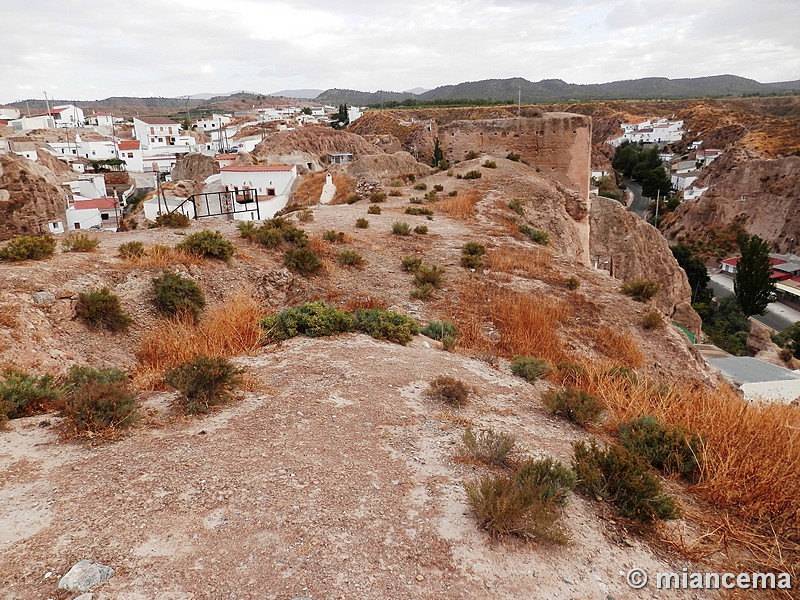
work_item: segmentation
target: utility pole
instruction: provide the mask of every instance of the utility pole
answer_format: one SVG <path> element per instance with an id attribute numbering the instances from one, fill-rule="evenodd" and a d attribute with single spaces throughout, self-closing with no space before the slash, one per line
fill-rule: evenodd
<path id="1" fill-rule="evenodd" d="M 48 116 L 52 116 L 52 114 L 50 108 L 49 102 L 46 91 L 43 91 L 46 103 L 47 111 Z"/>
<path id="2" fill-rule="evenodd" d="M 656 208 L 655 217 L 655 226 L 658 230 L 658 220 L 659 210 L 660 192 L 660 188 L 657 192 Z"/>

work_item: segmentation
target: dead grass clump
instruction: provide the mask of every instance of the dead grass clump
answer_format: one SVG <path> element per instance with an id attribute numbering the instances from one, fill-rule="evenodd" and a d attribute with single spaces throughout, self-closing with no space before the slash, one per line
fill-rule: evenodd
<path id="1" fill-rule="evenodd" d="M 510 434 L 495 431 L 491 429 L 476 432 L 469 425 L 462 434 L 462 440 L 465 454 L 470 458 L 493 466 L 502 467 L 507 466 L 516 443 L 516 438 Z"/>
<path id="2" fill-rule="evenodd" d="M 430 382 L 427 392 L 428 396 L 434 399 L 455 407 L 461 407 L 466 404 L 470 391 L 469 387 L 461 381 L 452 377 L 446 376 L 439 376 Z"/>
<path id="3" fill-rule="evenodd" d="M 367 295 L 365 296 L 357 296 L 348 298 L 342 307 L 346 311 L 351 312 L 360 309 L 374 309 L 376 308 L 385 309 L 389 306 L 386 300 Z"/>
<path id="4" fill-rule="evenodd" d="M 458 219 L 470 219 L 474 217 L 475 209 L 478 202 L 482 200 L 482 196 L 477 190 L 470 190 L 452 197 L 448 197 L 437 204 L 437 211 Z"/>
<path id="5" fill-rule="evenodd" d="M 299 206 L 308 206 L 318 204 L 326 179 L 326 174 L 323 172 L 309 173 L 303 176 L 295 191 L 292 195 L 291 204 Z M 336 192 L 332 200 L 331 204 L 344 204 L 354 191 L 354 187 L 353 180 L 343 173 L 337 172 L 332 172 L 332 181 L 336 188 Z"/>
<path id="6" fill-rule="evenodd" d="M 177 264 L 188 265 L 202 263 L 202 257 L 196 254 L 181 249 L 177 249 L 162 245 L 155 245 L 146 249 L 143 255 L 127 257 L 121 266 L 128 269 L 157 269 L 172 268 Z"/>
<path id="7" fill-rule="evenodd" d="M 552 268 L 552 255 L 548 250 L 537 248 L 527 249 L 504 246 L 492 249 L 486 254 L 486 262 L 490 269 L 507 273 L 520 274 L 530 278 L 539 279 L 551 274 Z"/>
<path id="8" fill-rule="evenodd" d="M 136 376 L 137 383 L 142 387 L 153 388 L 161 385 L 161 372 L 201 355 L 212 357 L 230 357 L 252 353 L 261 346 L 261 331 L 257 323 L 264 313 L 257 301 L 245 294 L 237 294 L 221 305 L 209 310 L 197 325 L 186 319 L 172 319 L 161 321 L 154 330 L 144 335 L 139 349 L 136 354 L 139 364 Z"/>
<path id="9" fill-rule="evenodd" d="M 17 316 L 19 312 L 18 308 L 9 304 L 0 305 L 0 326 L 15 329 L 18 325 Z"/>
<path id="10" fill-rule="evenodd" d="M 618 365 L 630 368 L 637 368 L 643 365 L 644 357 L 638 343 L 633 337 L 608 325 L 581 328 L 580 334 L 589 340 L 595 350 Z"/>

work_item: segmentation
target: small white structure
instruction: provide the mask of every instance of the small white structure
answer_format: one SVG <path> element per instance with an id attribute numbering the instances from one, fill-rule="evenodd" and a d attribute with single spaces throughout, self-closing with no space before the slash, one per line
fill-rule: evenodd
<path id="1" fill-rule="evenodd" d="M 698 163 L 702 163 L 702 166 L 708 166 L 711 162 L 719 157 L 722 153 L 722 151 L 717 149 L 708 149 L 706 150 L 698 150 L 696 153 L 696 160 Z"/>
<path id="2" fill-rule="evenodd" d="M 698 187 L 691 185 L 684 189 L 683 198 L 685 200 L 695 200 L 701 197 L 710 187 Z"/>
<path id="3" fill-rule="evenodd" d="M 187 216 L 193 220 L 195 217 L 195 205 L 191 202 L 186 202 L 186 198 L 180 198 L 172 197 L 160 199 L 157 192 L 153 197 L 143 203 L 143 210 L 145 218 L 154 222 L 159 215 L 171 212 L 178 212 Z"/>
<path id="4" fill-rule="evenodd" d="M 671 176 L 672 187 L 677 191 L 683 190 L 695 182 L 701 174 L 699 171 L 688 171 L 690 172 L 673 173 Z"/>
<path id="5" fill-rule="evenodd" d="M 34 162 L 38 160 L 37 149 L 34 142 L 10 141 L 8 143 L 10 152 Z"/>
<path id="6" fill-rule="evenodd" d="M 350 106 L 347 110 L 349 122 L 351 123 L 355 121 L 363 115 L 363 111 L 360 107 Z"/>
<path id="7" fill-rule="evenodd" d="M 180 124 L 170 119 L 159 117 L 134 117 L 133 121 L 134 129 L 134 137 L 140 142 L 142 149 L 147 149 L 166 146 L 173 146 L 177 144 L 180 133 Z"/>
<path id="8" fill-rule="evenodd" d="M 76 230 L 94 228 L 100 228 L 116 231 L 118 226 L 119 208 L 119 201 L 115 198 L 98 198 L 92 199 L 74 200 L 71 206 L 66 210 L 67 230 Z"/>
<path id="9" fill-rule="evenodd" d="M 333 182 L 331 173 L 326 173 L 326 182 L 323 187 L 319 201 L 320 204 L 329 204 L 334 197 L 337 189 L 335 184 Z"/>
<path id="10" fill-rule="evenodd" d="M 84 111 L 78 107 L 72 104 L 66 104 L 53 107 L 51 113 L 56 127 L 77 127 L 85 125 Z"/>
<path id="11" fill-rule="evenodd" d="M 238 157 L 238 153 L 227 153 L 223 154 L 216 154 L 215 159 L 221 168 L 231 166 L 236 161 Z"/>
<path id="12" fill-rule="evenodd" d="M 335 152 L 331 153 L 328 153 L 329 164 L 344 164 L 352 162 L 353 158 L 353 154 L 346 152 Z"/>
<path id="13" fill-rule="evenodd" d="M 0 107 L 0 125 L 5 125 L 9 122 L 20 118 L 20 110 L 10 107 Z"/>
<path id="14" fill-rule="evenodd" d="M 144 166 L 141 145 L 138 140 L 119 140 L 116 145 L 118 157 L 126 162 L 126 171 L 140 172 L 144 172 Z"/>
<path id="15" fill-rule="evenodd" d="M 107 197 L 107 191 L 105 183 L 105 177 L 101 174 L 96 175 L 87 175 L 75 180 L 62 184 L 69 187 L 72 195 L 77 199 L 98 199 Z"/>
<path id="16" fill-rule="evenodd" d="M 194 124 L 198 130 L 207 131 L 218 130 L 230 124 L 232 120 L 230 115 L 213 113 L 211 116 L 196 120 Z"/>
<path id="17" fill-rule="evenodd" d="M 22 117 L 18 119 L 10 121 L 8 124 L 12 126 L 15 131 L 19 131 L 37 129 L 42 129 L 55 128 L 55 121 L 51 115 L 44 114 L 30 117 Z"/>
<path id="18" fill-rule="evenodd" d="M 48 223 L 48 229 L 50 233 L 55 234 L 60 234 L 65 232 L 64 224 L 63 221 L 54 221 Z"/>
<path id="19" fill-rule="evenodd" d="M 683 128 L 684 120 L 678 120 L 672 121 L 665 118 L 653 119 L 649 118 L 621 124 L 623 131 L 623 135 L 607 142 L 613 146 L 619 146 L 622 142 L 627 141 L 633 143 L 669 143 L 680 141 L 683 137 L 684 132 Z"/>
<path id="20" fill-rule="evenodd" d="M 88 117 L 89 124 L 94 126 L 112 128 L 114 124 L 114 118 L 111 114 L 107 113 L 94 113 Z"/>
<path id="21" fill-rule="evenodd" d="M 230 166 L 221 168 L 220 172 L 223 191 L 232 193 L 233 201 L 237 203 L 234 209 L 234 218 L 238 220 L 246 220 L 267 219 L 271 218 L 288 203 L 289 194 L 297 177 L 296 165 L 247 165 L 245 166 Z M 256 191 L 258 198 L 258 208 L 252 199 L 251 190 Z"/>

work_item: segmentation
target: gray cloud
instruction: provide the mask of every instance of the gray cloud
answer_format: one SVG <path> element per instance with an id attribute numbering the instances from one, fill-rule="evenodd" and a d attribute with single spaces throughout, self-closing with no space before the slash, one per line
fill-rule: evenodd
<path id="1" fill-rule="evenodd" d="M 732 73 L 766 82 L 800 78 L 800 16 L 795 0 L 676 0 L 656 4 L 643 0 L 440 0 L 433 3 L 421 0 L 333 3 L 328 0 L 281 1 L 235 0 L 143 0 L 105 5 L 102 9 L 65 10 L 64 3 L 44 0 L 17 4 L 4 14 L 18 24 L 5 30 L 0 66 L 0 102 L 41 96 L 43 91 L 60 98 L 91 99 L 115 95 L 164 96 L 248 89 L 265 92 L 298 87 L 344 87 L 370 90 L 430 87 L 470 80 L 519 76 L 534 80 L 557 77 L 573 83 L 592 83 L 649 76 L 686 77 Z"/>

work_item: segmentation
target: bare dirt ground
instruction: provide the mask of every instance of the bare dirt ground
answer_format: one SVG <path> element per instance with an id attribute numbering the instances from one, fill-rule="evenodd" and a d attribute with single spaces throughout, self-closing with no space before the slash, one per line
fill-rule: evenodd
<path id="1" fill-rule="evenodd" d="M 478 528 L 466 502 L 463 483 L 488 471 L 458 458 L 460 436 L 467 424 L 515 434 L 524 453 L 570 461 L 572 443 L 589 435 L 545 413 L 540 398 L 548 383 L 532 385 L 512 376 L 505 361 L 493 364 L 466 352 L 447 353 L 422 336 L 405 348 L 356 334 L 321 340 L 297 338 L 238 359 L 250 383 L 235 403 L 203 418 L 180 418 L 173 413 L 171 392 L 143 392 L 140 396 L 149 416 L 121 441 L 98 445 L 59 441 L 55 415 L 14 420 L 0 434 L 0 596 L 4 600 L 60 599 L 77 596 L 55 589 L 59 577 L 84 557 L 114 567 L 116 576 L 95 590 L 95 600 L 283 599 L 572 598 L 652 598 L 654 590 L 635 591 L 626 586 L 624 574 L 631 567 L 678 572 L 689 563 L 626 531 L 609 506 L 573 495 L 562 518 L 572 541 L 567 547 L 492 539 Z M 444 317 L 466 282 L 478 275 L 458 266 L 462 244 L 475 240 L 491 246 L 521 243 L 490 218 L 498 197 L 487 194 L 473 223 L 403 214 L 410 196 L 422 194 L 405 187 L 402 196 L 385 202 L 382 215 L 366 215 L 367 204 L 314 207 L 315 222 L 302 225 L 316 241 L 328 229 L 347 232 L 350 243 L 328 245 L 326 275 L 306 280 L 283 269 L 280 256 L 238 239 L 232 223 L 193 224 L 189 232 L 208 227 L 221 229 L 237 246 L 237 256 L 227 265 L 215 261 L 173 266 L 201 283 L 213 307 L 238 290 L 249 290 L 269 311 L 321 296 L 339 302 L 370 296 L 421 320 Z M 139 230 L 120 234 L 101 234 L 102 245 L 94 255 L 61 254 L 41 263 L 0 266 L 0 306 L 16 307 L 17 324 L 0 326 L 0 361 L 40 372 L 60 372 L 73 363 L 133 368 L 140 337 L 160 326 L 151 302 L 150 280 L 159 269 L 132 269 L 115 256 L 118 245 L 131 240 L 174 245 L 186 231 Z M 646 307 L 619 295 L 619 282 L 602 273 L 557 258 L 558 268 L 581 276 L 578 293 L 517 274 L 486 272 L 484 276 L 518 290 L 577 303 L 576 331 L 602 321 L 635 335 L 646 358 L 643 370 L 658 373 L 679 360 L 693 376 L 701 376 L 699 362 L 678 333 L 668 329 L 646 333 L 637 326 Z M 106 284 L 118 294 L 136 322 L 127 334 L 97 333 L 72 318 L 75 292 Z M 430 303 L 410 299 L 411 277 L 399 269 L 400 257 L 413 254 L 446 267 L 445 284 Z M 429 381 L 439 375 L 455 376 L 474 388 L 468 407 L 452 412 L 424 395 Z M 338 267 L 333 257 L 342 248 L 354 248 L 366 258 L 363 271 Z M 403 238 L 388 233 L 396 220 L 429 225 L 430 234 Z M 441 174 L 429 179 L 463 191 L 469 184 Z M 32 293 L 49 290 L 58 298 L 47 306 L 34 304 Z M 369 229 L 355 229 L 356 217 L 368 217 Z M 500 167 L 490 177 L 517 179 Z M 701 592 L 668 597 L 703 598 Z M 579 349 L 580 339 L 565 341 Z"/>

